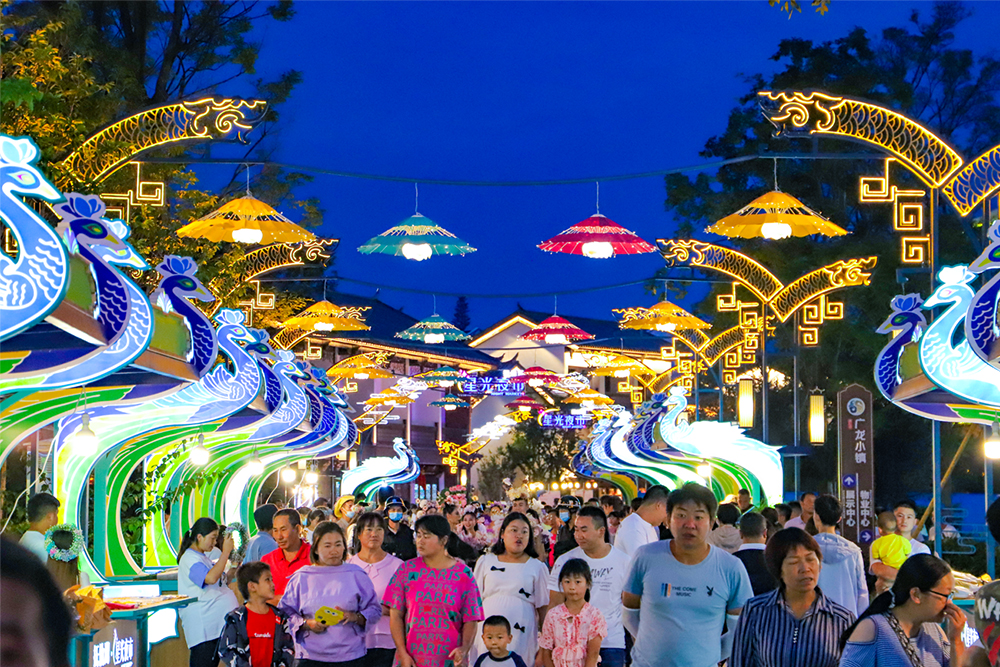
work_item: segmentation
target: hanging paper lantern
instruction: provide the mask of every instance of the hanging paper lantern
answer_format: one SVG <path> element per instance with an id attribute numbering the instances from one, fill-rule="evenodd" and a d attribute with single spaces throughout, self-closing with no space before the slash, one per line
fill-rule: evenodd
<path id="1" fill-rule="evenodd" d="M 543 341 L 547 344 L 566 344 L 582 340 L 591 340 L 594 336 L 582 330 L 563 318 L 553 315 L 542 322 L 537 326 L 518 338 L 525 340 Z"/>
<path id="2" fill-rule="evenodd" d="M 643 376 L 654 375 L 653 371 L 639 361 L 623 355 L 616 355 L 615 357 L 603 360 L 598 367 L 593 371 L 593 375 L 598 376 L 606 376 L 620 378 L 628 378 L 632 376 Z"/>
<path id="3" fill-rule="evenodd" d="M 429 344 L 438 344 L 448 342 L 468 340 L 472 337 L 462 331 L 440 316 L 435 314 L 423 320 L 403 331 L 395 334 L 395 337 L 413 341 L 417 341 Z"/>
<path id="4" fill-rule="evenodd" d="M 597 405 L 610 405 L 614 402 L 611 398 L 593 389 L 586 389 L 569 396 L 563 400 L 564 403 L 579 404 L 585 408 Z"/>
<path id="5" fill-rule="evenodd" d="M 720 220 L 705 231 L 729 237 L 779 239 L 791 236 L 801 237 L 813 235 L 836 236 L 846 235 L 847 231 L 833 223 L 792 196 L 779 191 L 772 191 L 756 199 L 738 211 Z"/>
<path id="6" fill-rule="evenodd" d="M 429 383 L 435 384 L 440 387 L 447 388 L 452 386 L 456 383 L 464 380 L 468 377 L 461 371 L 448 367 L 442 367 L 431 371 L 420 374 L 418 377 L 422 380 Z"/>
<path id="7" fill-rule="evenodd" d="M 666 301 L 662 301 L 647 309 L 640 307 L 624 309 L 616 309 L 611 312 L 623 315 L 619 321 L 619 328 L 624 329 L 649 330 L 664 331 L 703 329 L 711 328 L 709 324 L 692 315 L 679 306 Z"/>
<path id="8" fill-rule="evenodd" d="M 361 313 L 370 309 L 370 307 L 353 307 L 341 308 L 327 301 L 323 300 L 315 303 L 303 311 L 284 322 L 284 326 L 307 330 L 326 331 L 349 331 L 368 330 L 371 328 L 366 325 Z"/>
<path id="9" fill-rule="evenodd" d="M 510 402 L 505 405 L 506 408 L 523 412 L 528 412 L 535 410 L 543 409 L 544 407 L 541 403 L 536 400 L 525 395 L 522 395 L 515 400 Z"/>
<path id="10" fill-rule="evenodd" d="M 442 398 L 429 403 L 428 406 L 441 407 L 447 411 L 453 411 L 459 408 L 468 408 L 471 404 L 454 395 L 447 395 Z"/>
<path id="11" fill-rule="evenodd" d="M 633 233 L 599 213 L 573 226 L 554 237 L 538 245 L 543 251 L 578 255 L 596 259 L 612 257 L 619 254 L 629 255 L 654 252 L 656 248 Z"/>
<path id="12" fill-rule="evenodd" d="M 225 241 L 252 244 L 268 244 L 280 242 L 310 242 L 315 240 L 315 236 L 310 232 L 297 225 L 267 204 L 247 194 L 246 196 L 232 200 L 213 212 L 181 228 L 177 233 L 179 237 L 202 238 L 215 242 Z"/>
<path id="13" fill-rule="evenodd" d="M 463 255 L 477 250 L 421 214 L 417 213 L 415 215 L 370 240 L 357 249 L 363 254 L 383 254 L 401 256 L 416 261 L 426 260 L 433 255 Z"/>

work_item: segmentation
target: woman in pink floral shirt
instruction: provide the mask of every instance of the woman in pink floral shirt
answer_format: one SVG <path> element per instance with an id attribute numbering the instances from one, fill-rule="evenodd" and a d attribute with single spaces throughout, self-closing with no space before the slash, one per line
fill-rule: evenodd
<path id="1" fill-rule="evenodd" d="M 396 571 L 387 587 L 382 603 L 390 608 L 390 623 L 398 667 L 443 667 L 450 662 L 456 667 L 463 667 L 474 640 L 478 621 L 483 620 L 481 598 L 471 570 L 464 563 L 449 556 L 447 549 L 448 537 L 451 531 L 448 521 L 441 515 L 425 515 L 416 522 L 414 534 L 418 557 L 402 564 Z"/>
<path id="2" fill-rule="evenodd" d="M 597 667 L 602 639 L 608 634 L 605 618 L 594 606 L 589 604 L 589 592 L 592 582 L 589 564 L 584 559 L 572 559 L 567 561 L 560 572 L 559 579 L 565 602 L 549 610 L 545 618 L 540 643 L 545 667 Z"/>

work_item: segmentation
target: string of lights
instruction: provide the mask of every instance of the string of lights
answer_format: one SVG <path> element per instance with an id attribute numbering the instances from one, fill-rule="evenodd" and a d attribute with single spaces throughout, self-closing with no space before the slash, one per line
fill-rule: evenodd
<path id="1" fill-rule="evenodd" d="M 654 282 L 706 283 L 721 284 L 731 284 L 726 280 L 697 277 L 650 277 L 626 282 L 565 290 L 535 293 L 481 294 L 445 291 L 396 286 L 346 277 L 338 277 L 294 278 L 258 278 L 259 283 L 307 282 L 348 282 L 387 291 L 411 293 L 447 297 L 461 297 L 480 299 L 497 298 L 505 299 L 530 298 L 539 298 L 587 293 L 621 288 Z"/>
<path id="2" fill-rule="evenodd" d="M 686 166 L 643 172 L 547 180 L 524 180 L 502 181 L 445 179 L 433 179 L 347 171 L 291 163 L 242 159 L 210 158 L 201 159 L 145 158 L 141 162 L 153 164 L 216 165 L 242 165 L 270 167 L 348 178 L 434 185 L 483 187 L 524 187 L 580 184 L 641 179 L 711 169 L 758 159 L 773 160 L 871 160 L 884 159 L 884 155 L 874 153 L 782 152 L 749 155 Z"/>

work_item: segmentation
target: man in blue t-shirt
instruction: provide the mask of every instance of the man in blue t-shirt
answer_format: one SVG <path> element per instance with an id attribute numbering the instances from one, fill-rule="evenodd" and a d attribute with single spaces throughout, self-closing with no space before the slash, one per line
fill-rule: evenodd
<path id="1" fill-rule="evenodd" d="M 673 539 L 656 542 L 643 546 L 636 552 L 622 595 L 626 628 L 636 637 L 631 659 L 634 667 L 713 667 L 729 656 L 736 621 L 745 603 L 753 594 L 748 574 L 738 558 L 706 542 L 717 510 L 717 501 L 709 489 L 692 481 L 672 492 L 668 498 L 667 509 Z"/>

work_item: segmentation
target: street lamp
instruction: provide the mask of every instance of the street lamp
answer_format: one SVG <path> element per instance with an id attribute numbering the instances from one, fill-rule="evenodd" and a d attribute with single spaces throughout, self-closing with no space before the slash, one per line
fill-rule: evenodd
<path id="1" fill-rule="evenodd" d="M 754 387 L 752 378 L 744 378 L 739 380 L 738 385 L 738 423 L 741 428 L 752 428 L 754 424 Z"/>
<path id="2" fill-rule="evenodd" d="M 984 453 L 986 458 L 994 460 L 1000 459 L 1000 423 L 994 421 L 991 428 L 991 434 L 984 442 Z"/>
<path id="3" fill-rule="evenodd" d="M 816 445 L 821 445 L 825 443 L 826 428 L 826 424 L 824 402 L 824 396 L 820 393 L 815 393 L 810 395 L 809 399 L 809 433 L 810 443 Z"/>

